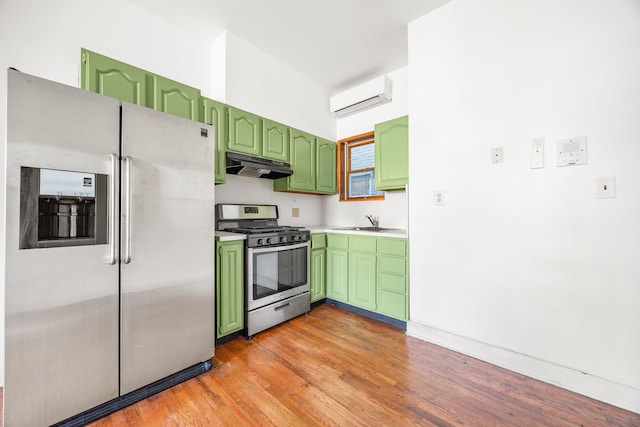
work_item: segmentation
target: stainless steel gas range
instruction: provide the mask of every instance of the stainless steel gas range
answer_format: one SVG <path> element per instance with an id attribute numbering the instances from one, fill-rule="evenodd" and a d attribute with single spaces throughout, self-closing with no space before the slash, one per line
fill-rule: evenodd
<path id="1" fill-rule="evenodd" d="M 278 207 L 273 205 L 216 204 L 216 230 L 246 234 L 245 308 L 246 312 L 245 333 L 249 339 L 257 333 L 302 314 L 310 311 L 309 259 L 310 253 L 309 248 L 310 234 L 309 230 L 293 227 L 278 225 Z"/>

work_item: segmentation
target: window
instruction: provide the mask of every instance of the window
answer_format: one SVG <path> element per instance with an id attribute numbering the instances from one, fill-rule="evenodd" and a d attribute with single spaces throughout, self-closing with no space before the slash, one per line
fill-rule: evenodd
<path id="1" fill-rule="evenodd" d="M 375 189 L 375 169 L 374 146 L 374 133 L 370 132 L 365 134 L 359 135 L 339 141 L 340 156 L 339 191 L 341 201 L 374 200 L 380 200 L 384 199 L 384 193 Z"/>

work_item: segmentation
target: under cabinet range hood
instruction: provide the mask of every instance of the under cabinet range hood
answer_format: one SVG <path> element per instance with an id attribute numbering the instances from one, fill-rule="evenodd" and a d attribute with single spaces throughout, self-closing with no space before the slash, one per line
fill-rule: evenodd
<path id="1" fill-rule="evenodd" d="M 259 178 L 275 179 L 290 176 L 293 172 L 288 163 L 267 159 L 252 156 L 233 152 L 227 152 L 226 169 L 227 173 L 243 176 Z"/>

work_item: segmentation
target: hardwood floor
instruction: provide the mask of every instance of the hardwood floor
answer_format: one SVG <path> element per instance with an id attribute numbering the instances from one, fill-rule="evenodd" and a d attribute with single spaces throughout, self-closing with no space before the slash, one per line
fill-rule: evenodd
<path id="1" fill-rule="evenodd" d="M 217 347 L 213 370 L 97 421 L 93 426 L 271 426 L 409 426 L 413 425 L 436 426 L 462 425 L 489 426 L 640 426 L 640 416 L 410 337 L 394 327 L 325 304 L 302 316 L 257 335 L 250 342 L 242 337 Z"/>

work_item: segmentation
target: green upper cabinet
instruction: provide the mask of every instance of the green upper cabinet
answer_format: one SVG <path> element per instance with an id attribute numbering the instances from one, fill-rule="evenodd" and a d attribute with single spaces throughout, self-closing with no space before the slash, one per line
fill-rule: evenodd
<path id="1" fill-rule="evenodd" d="M 227 150 L 260 157 L 262 154 L 262 121 L 261 117 L 228 105 L 228 143 Z"/>
<path id="2" fill-rule="evenodd" d="M 226 121 L 227 105 L 202 97 L 202 121 L 207 124 L 214 126 L 215 130 L 216 145 L 215 156 L 215 184 L 223 184 L 226 180 L 226 154 L 227 132 L 227 119 Z"/>
<path id="3" fill-rule="evenodd" d="M 263 134 L 262 147 L 262 157 L 285 162 L 289 162 L 289 127 L 271 120 L 264 118 L 262 125 Z"/>
<path id="4" fill-rule="evenodd" d="M 171 80 L 82 48 L 81 53 L 81 88 L 94 92 L 113 97 L 123 102 L 145 106 L 153 109 L 193 120 L 200 120 L 200 111 L 199 106 L 200 90 Z"/>
<path id="5" fill-rule="evenodd" d="M 336 180 L 337 144 L 334 142 L 319 138 L 317 138 L 316 159 L 316 191 L 329 194 L 335 194 L 337 190 Z"/>
<path id="6" fill-rule="evenodd" d="M 335 194 L 336 190 L 336 146 L 334 142 L 322 139 L 305 132 L 290 128 L 290 161 L 293 174 L 286 178 L 281 178 L 274 181 L 274 191 L 286 191 L 329 194 Z"/>
<path id="7" fill-rule="evenodd" d="M 315 160 L 316 154 L 315 150 L 316 144 L 314 136 L 305 132 L 295 129 L 291 129 L 290 134 L 290 156 L 291 166 L 293 173 L 289 178 L 284 178 L 289 180 L 288 190 L 307 191 L 311 192 L 315 191 Z"/>
<path id="8" fill-rule="evenodd" d="M 81 49 L 81 88 L 86 90 L 113 97 L 119 100 L 133 104 L 147 106 L 147 79 L 148 73 L 143 70 L 85 49 Z"/>
<path id="9" fill-rule="evenodd" d="M 147 106 L 156 110 L 171 114 L 196 121 L 200 121 L 200 111 L 199 106 L 200 90 L 157 75 L 152 75 L 149 77 L 151 90 L 148 93 L 148 101 Z"/>
<path id="10" fill-rule="evenodd" d="M 405 116 L 381 123 L 375 125 L 374 131 L 375 147 L 375 169 L 376 189 L 381 190 L 385 190 L 404 189 L 408 181 L 408 116 Z"/>

